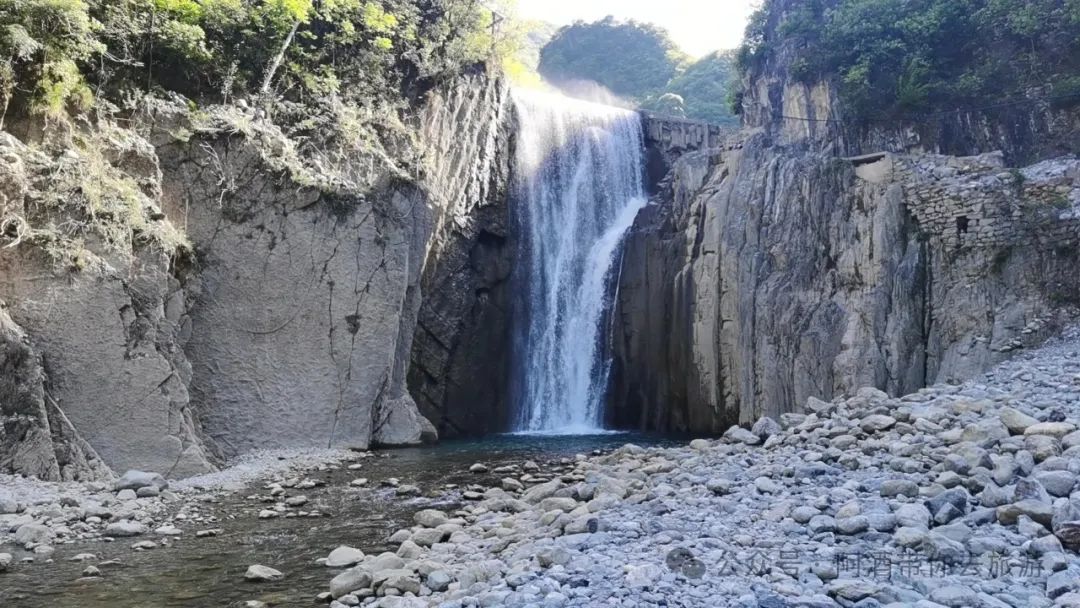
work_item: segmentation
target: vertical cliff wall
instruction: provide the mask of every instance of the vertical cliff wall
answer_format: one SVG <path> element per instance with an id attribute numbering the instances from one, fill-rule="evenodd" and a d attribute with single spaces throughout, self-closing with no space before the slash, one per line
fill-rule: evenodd
<path id="1" fill-rule="evenodd" d="M 512 269 L 514 242 L 505 198 L 509 176 L 509 148 L 513 125 L 507 89 L 493 86 L 483 96 L 451 95 L 429 106 L 428 124 L 445 123 L 478 135 L 464 143 L 455 128 L 430 129 L 430 150 L 438 159 L 433 180 L 441 186 L 431 189 L 445 210 L 433 233 L 420 283 L 421 298 L 409 361 L 408 385 L 421 412 L 446 436 L 501 431 L 506 416 L 510 316 L 508 279 Z"/>
<path id="2" fill-rule="evenodd" d="M 188 330 L 181 287 L 173 273 L 173 263 L 158 239 L 171 232 L 157 202 L 162 175 L 152 146 L 133 131 L 113 128 L 107 123 L 91 133 L 68 133 L 70 147 L 23 142 L 7 133 L 0 133 L 0 178 L 4 196 L 0 214 L 4 217 L 8 240 L 0 253 L 0 298 L 8 304 L 10 345 L 17 335 L 40 365 L 24 365 L 12 381 L 24 389 L 3 395 L 2 470 L 59 479 L 91 479 L 109 476 L 111 469 L 142 468 L 179 476 L 211 470 L 186 389 L 191 370 L 182 349 Z M 56 468 L 49 463 L 31 467 L 15 455 L 35 444 L 56 455 Z M 19 223 L 34 217 L 52 229 L 34 233 L 18 228 Z M 112 230 L 121 213 L 135 218 L 139 230 Z M 85 226 L 98 226 L 69 241 L 60 236 L 67 230 L 77 233 Z M 50 432 L 26 433 L 27 423 Z M 43 402 L 47 416 L 30 412 Z M 47 436 L 52 445 L 40 443 Z"/>
<path id="3" fill-rule="evenodd" d="M 315 147 L 269 121 L 264 111 L 241 103 L 193 112 L 181 104 L 155 101 L 135 114 L 126 127 L 108 126 L 117 143 L 98 149 L 99 168 L 92 154 L 3 135 L 4 237 L 15 244 L 0 251 L 0 295 L 11 315 L 1 319 L 4 368 L 18 370 L 18 381 L 0 385 L 5 417 L 0 442 L 0 469 L 52 478 L 92 478 L 135 467 L 179 477 L 212 470 L 218 460 L 258 448 L 399 445 L 434 438 L 435 429 L 419 412 L 406 383 L 424 292 L 438 289 L 438 280 L 423 281 L 450 263 L 444 253 L 503 178 L 497 151 L 504 143 L 504 86 L 480 71 L 428 93 L 406 125 L 386 116 L 379 143 L 363 137 L 373 120 L 345 107 L 331 108 L 334 125 L 306 124 L 324 139 Z M 88 168 L 100 169 L 132 189 L 130 205 L 139 226 L 121 231 L 131 242 L 78 241 L 65 267 L 39 235 L 18 233 L 20 219 L 58 197 L 47 177 L 63 170 L 82 177 Z M 150 235 L 167 227 L 187 241 L 174 252 Z M 85 222 L 86 218 L 60 206 L 55 221 Z M 106 132 L 102 126 L 86 126 L 87 137 Z M 478 231 L 463 238 L 491 241 Z"/>
<path id="4" fill-rule="evenodd" d="M 795 0 L 770 1 L 762 28 L 766 46 L 743 79 L 742 131 L 714 136 L 676 120 L 646 117 L 656 194 L 636 222 L 624 255 L 612 340 L 615 362 L 611 401 L 612 421 L 623 426 L 718 432 L 733 424 L 799 409 L 810 396 L 826 399 L 870 385 L 899 395 L 931 383 L 969 378 L 1019 349 L 1037 343 L 1077 317 L 1080 277 L 1073 270 L 1078 257 L 1080 186 L 1076 155 L 1080 141 L 1080 112 L 1056 105 L 1034 92 L 1029 100 L 966 111 L 938 112 L 910 120 L 862 122 L 848 120 L 833 77 L 807 81 L 803 39 L 778 34 L 788 21 L 806 27 L 806 4 Z"/>
<path id="5" fill-rule="evenodd" d="M 967 378 L 1008 356 L 1012 350 L 1037 343 L 1077 315 L 1080 280 L 1071 270 L 1077 259 L 1080 228 L 1073 210 L 1080 200 L 1076 158 L 1066 157 L 1019 170 L 1006 170 L 1001 154 L 968 158 L 928 155 L 881 154 L 855 160 L 836 157 L 831 145 L 776 144 L 780 136 L 758 128 L 720 145 L 682 155 L 675 163 L 653 203 L 640 217 L 629 240 L 622 269 L 614 335 L 617 368 L 611 401 L 614 422 L 638 427 L 719 432 L 733 424 L 797 409 L 811 396 L 827 399 L 869 385 L 898 395 L 931 383 Z"/>

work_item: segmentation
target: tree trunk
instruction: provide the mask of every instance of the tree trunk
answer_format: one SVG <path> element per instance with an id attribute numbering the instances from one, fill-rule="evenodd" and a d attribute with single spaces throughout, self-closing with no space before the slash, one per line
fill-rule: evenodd
<path id="1" fill-rule="evenodd" d="M 261 88 L 261 93 L 265 94 L 269 92 L 272 83 L 273 77 L 283 61 L 285 54 L 295 35 L 300 24 L 300 20 L 294 21 L 294 23 L 289 33 L 285 39 L 278 53 L 268 67 Z"/>

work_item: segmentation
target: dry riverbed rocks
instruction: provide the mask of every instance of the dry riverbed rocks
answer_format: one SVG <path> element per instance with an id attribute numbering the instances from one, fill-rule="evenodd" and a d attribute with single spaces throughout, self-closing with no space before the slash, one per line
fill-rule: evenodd
<path id="1" fill-rule="evenodd" d="M 52 560 L 58 547 L 96 539 L 125 541 L 135 552 L 166 547 L 176 539 L 188 535 L 197 538 L 216 536 L 222 531 L 213 507 L 223 494 L 235 490 L 260 477 L 279 478 L 278 484 L 297 478 L 295 471 L 331 466 L 344 461 L 360 459 L 363 455 L 341 450 L 295 450 L 251 454 L 221 472 L 180 481 L 173 486 L 159 474 L 132 470 L 111 482 L 48 482 L 0 474 L 0 549 L 0 574 L 21 564 Z M 281 502 L 283 511 L 287 502 L 295 507 L 308 502 L 304 496 L 291 496 Z M 89 553 L 70 556 L 70 550 L 59 558 L 80 561 L 98 559 Z"/>
<path id="2" fill-rule="evenodd" d="M 871 388 L 831 403 L 811 399 L 802 412 L 728 431 L 721 440 L 696 440 L 684 448 L 644 448 L 629 444 L 603 457 L 579 457 L 573 467 L 546 481 L 515 479 L 484 490 L 472 489 L 474 501 L 451 513 L 427 509 L 416 514 L 413 527 L 394 533 L 397 551 L 364 556 L 332 578 L 327 596 L 332 606 L 371 605 L 388 607 L 733 606 L 758 607 L 907 606 L 998 607 L 1080 606 L 1080 334 L 1075 333 L 1001 366 L 981 379 L 959 386 L 935 386 L 898 399 Z"/>

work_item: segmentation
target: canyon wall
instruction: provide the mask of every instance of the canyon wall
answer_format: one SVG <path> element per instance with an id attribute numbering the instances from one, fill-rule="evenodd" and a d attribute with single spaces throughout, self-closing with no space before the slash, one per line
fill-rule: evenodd
<path id="1" fill-rule="evenodd" d="M 1018 350 L 1038 343 L 1078 317 L 1080 300 L 1080 163 L 1074 154 L 1080 133 L 1080 113 L 1039 104 L 984 112 L 956 113 L 919 124 L 869 128 L 846 124 L 833 82 L 803 83 L 788 72 L 799 49 L 780 48 L 774 60 L 747 77 L 742 131 L 703 137 L 699 128 L 659 117 L 645 117 L 648 156 L 665 162 L 650 205 L 641 213 L 626 241 L 612 325 L 613 376 L 609 410 L 611 423 L 622 427 L 720 433 L 729 426 L 800 409 L 809 397 L 827 399 L 872 385 L 897 396 L 932 383 L 968 379 Z"/>
<path id="2" fill-rule="evenodd" d="M 140 186 L 132 204 L 156 225 L 174 228 L 187 243 L 173 251 L 137 231 L 127 244 L 85 241 L 75 268 L 62 266 L 42 248 L 25 243 L 0 250 L 0 297 L 9 308 L 0 322 L 0 365 L 29 374 L 23 381 L 0 383 L 4 421 L 0 444 L 0 470 L 55 479 L 93 479 L 134 468 L 180 477 L 213 470 L 221 460 L 258 448 L 402 445 L 435 438 L 435 429 L 418 411 L 405 383 L 424 290 L 425 265 L 453 237 L 496 176 L 505 91 L 500 81 L 478 72 L 428 94 L 411 125 L 382 127 L 402 144 L 382 149 L 333 143 L 300 154 L 296 140 L 265 118 L 262 110 L 240 103 L 192 112 L 180 104 L 161 102 L 143 110 L 122 132 L 124 144 L 99 150 L 108 172 Z M 43 178 L 73 158 L 90 167 L 91 155 L 28 145 L 4 133 L 5 218 L 32 212 L 50 187 Z M 430 145 L 417 149 L 406 144 L 413 137 Z"/>
<path id="3" fill-rule="evenodd" d="M 433 115 L 470 116 L 484 121 L 486 138 L 474 138 L 471 146 L 461 146 L 457 135 L 449 130 L 429 143 L 443 160 L 437 165 L 442 173 L 439 181 L 452 185 L 448 190 L 435 190 L 437 196 L 446 197 L 444 220 L 436 227 L 420 283 L 423 295 L 412 345 L 408 378 L 410 391 L 424 416 L 433 422 L 442 436 L 449 436 L 500 432 L 506 429 L 508 412 L 512 318 L 510 284 L 516 245 L 507 197 L 514 126 L 515 121 L 507 90 L 500 90 L 497 95 L 483 101 L 484 113 L 473 107 L 479 99 L 452 99 Z"/>

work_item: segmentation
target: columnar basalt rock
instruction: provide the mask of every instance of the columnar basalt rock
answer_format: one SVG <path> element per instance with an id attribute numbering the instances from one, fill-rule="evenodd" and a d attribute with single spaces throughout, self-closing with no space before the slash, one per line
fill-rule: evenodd
<path id="1" fill-rule="evenodd" d="M 1078 164 L 1073 156 L 1046 161 L 1021 169 L 1006 170 L 1000 153 L 975 157 L 887 154 L 847 160 L 810 148 L 777 147 L 767 134 L 748 132 L 743 141 L 729 139 L 723 146 L 685 154 L 676 161 L 653 204 L 643 212 L 629 238 L 620 279 L 614 340 L 616 359 L 612 421 L 625 426 L 719 432 L 731 424 L 793 411 L 810 396 L 832 397 L 869 384 L 899 395 L 934 382 L 963 380 L 998 362 L 1014 349 L 1039 343 L 1078 313 L 1080 282 L 1073 271 L 1080 248 Z"/>

